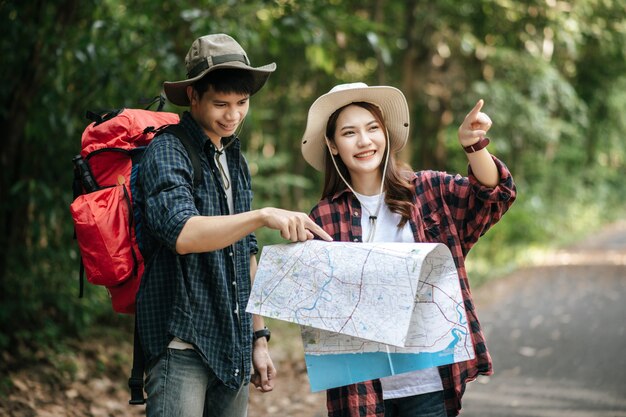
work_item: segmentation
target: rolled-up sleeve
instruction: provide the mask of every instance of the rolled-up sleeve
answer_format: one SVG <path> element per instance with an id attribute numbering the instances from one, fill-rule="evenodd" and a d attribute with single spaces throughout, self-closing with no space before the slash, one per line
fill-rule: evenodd
<path id="1" fill-rule="evenodd" d="M 506 203 L 510 200 L 514 200 L 516 196 L 516 188 L 511 173 L 504 163 L 492 155 L 492 157 L 498 170 L 499 180 L 498 184 L 493 188 L 482 185 L 472 172 L 471 165 L 468 166 L 468 176 L 470 183 L 476 191 L 476 197 L 484 201 L 497 203 L 502 202 Z"/>
<path id="2" fill-rule="evenodd" d="M 500 220 L 513 203 L 516 197 L 516 188 L 511 174 L 509 170 L 503 162 L 492 156 L 498 170 L 499 176 L 499 183 L 494 187 L 488 187 L 479 182 L 473 173 L 469 165 L 468 181 L 470 185 L 469 189 L 470 191 L 467 197 L 467 211 L 462 219 L 458 219 L 464 251 L 467 252 L 471 246 L 495 224 Z"/>
<path id="3" fill-rule="evenodd" d="M 178 237 L 183 227 L 189 218 L 199 214 L 194 202 L 193 191 L 191 187 L 193 180 L 193 169 L 186 151 L 179 140 L 168 140 L 169 134 L 163 134 L 155 139 L 147 149 L 142 159 L 140 176 L 145 198 L 145 222 L 151 234 L 174 252 Z"/>
<path id="4" fill-rule="evenodd" d="M 494 187 L 488 187 L 481 184 L 471 171 L 470 167 L 468 176 L 452 175 L 440 172 L 431 172 L 422 173 L 422 180 L 428 184 L 425 188 L 427 194 L 434 193 L 430 198 L 431 201 L 441 201 L 444 214 L 454 226 L 458 237 L 462 245 L 462 249 L 465 255 L 469 250 L 487 230 L 499 220 L 512 204 L 516 197 L 516 188 L 511 174 L 504 163 L 492 156 L 499 173 L 499 183 Z"/>

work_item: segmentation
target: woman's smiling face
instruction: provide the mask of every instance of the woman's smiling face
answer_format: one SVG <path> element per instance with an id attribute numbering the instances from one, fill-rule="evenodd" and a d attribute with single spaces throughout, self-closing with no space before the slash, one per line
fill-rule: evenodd
<path id="1" fill-rule="evenodd" d="M 370 111 L 357 105 L 349 105 L 341 111 L 337 119 L 333 140 L 329 144 L 333 155 L 339 155 L 349 172 L 353 182 L 360 182 L 367 177 L 374 177 L 379 181 L 381 173 L 380 169 L 385 153 L 386 144 L 385 129 Z M 372 179 L 368 178 L 367 183 Z"/>

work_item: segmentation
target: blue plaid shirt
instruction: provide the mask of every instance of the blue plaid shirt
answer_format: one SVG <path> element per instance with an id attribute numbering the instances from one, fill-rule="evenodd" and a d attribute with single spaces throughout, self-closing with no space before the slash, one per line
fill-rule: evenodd
<path id="1" fill-rule="evenodd" d="M 149 253 L 137 298 L 137 320 L 139 334 L 148 365 L 165 352 L 172 338 L 177 337 L 193 345 L 206 364 L 226 386 L 235 389 L 250 380 L 252 354 L 252 319 L 244 310 L 250 293 L 250 255 L 259 251 L 254 233 L 222 250 L 179 256 L 175 252 L 176 241 L 186 221 L 193 216 L 215 216 L 229 214 L 226 196 L 214 157 L 215 147 L 187 111 L 180 122 L 197 146 L 203 173 L 202 183 L 194 189 L 192 163 L 182 143 L 171 134 L 165 133 L 156 137 L 145 150 L 139 175 L 138 202 L 143 216 L 144 228 L 144 251 Z M 241 154 L 239 140 L 234 137 L 235 142 L 226 148 L 227 162 L 230 171 L 235 213 L 250 211 L 252 196 L 250 174 Z"/>

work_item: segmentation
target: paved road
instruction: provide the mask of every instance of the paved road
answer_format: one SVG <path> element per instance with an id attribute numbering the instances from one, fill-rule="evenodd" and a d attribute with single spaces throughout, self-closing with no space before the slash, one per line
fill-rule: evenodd
<path id="1" fill-rule="evenodd" d="M 626 225 L 618 225 L 579 245 L 542 261 L 541 265 L 519 271 L 500 281 L 483 286 L 475 295 L 479 316 L 483 325 L 494 364 L 495 375 L 488 378 L 480 378 L 468 385 L 463 403 L 462 417 L 626 417 Z"/>
<path id="2" fill-rule="evenodd" d="M 463 401 L 462 417 L 626 417 L 626 221 L 569 250 L 540 261 L 537 266 L 520 270 L 509 276 L 477 289 L 474 296 L 494 363 L 495 375 L 468 384 Z M 303 363 L 302 348 L 298 333 L 280 335 L 277 327 L 276 338 L 281 343 L 272 347 L 274 360 L 281 363 L 281 374 L 274 393 L 267 395 L 252 392 L 250 416 L 322 417 L 326 415 L 324 393 L 310 393 Z M 295 341 L 291 347 L 284 344 L 289 340 Z"/>

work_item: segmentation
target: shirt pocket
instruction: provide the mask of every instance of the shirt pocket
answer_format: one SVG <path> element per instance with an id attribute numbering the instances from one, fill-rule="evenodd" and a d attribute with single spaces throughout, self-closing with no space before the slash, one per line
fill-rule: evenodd
<path id="1" fill-rule="evenodd" d="M 423 230 L 425 237 L 427 242 L 440 243 L 446 243 L 442 234 L 444 230 L 444 226 L 442 223 L 441 216 L 436 212 L 430 212 L 427 216 L 422 218 Z"/>
<path id="2" fill-rule="evenodd" d="M 235 207 L 235 212 L 237 213 L 251 211 L 251 202 L 253 197 L 253 193 L 251 189 L 247 189 L 243 188 L 243 189 L 238 190 L 236 198 L 234 203 Z"/>
<path id="3" fill-rule="evenodd" d="M 214 188 L 197 187 L 198 189 L 194 191 L 194 202 L 199 214 L 203 216 L 218 216 L 222 214 L 220 209 L 221 199 L 220 195 L 218 194 L 220 191 Z M 213 187 L 213 184 L 209 183 L 209 187 Z"/>

